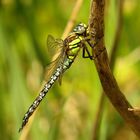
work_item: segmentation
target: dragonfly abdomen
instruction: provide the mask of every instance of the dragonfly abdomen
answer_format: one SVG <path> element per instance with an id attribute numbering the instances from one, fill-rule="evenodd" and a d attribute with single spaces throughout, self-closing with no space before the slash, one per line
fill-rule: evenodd
<path id="1" fill-rule="evenodd" d="M 40 93 L 29 108 L 25 115 L 24 115 L 21 128 L 19 130 L 20 132 L 27 123 L 30 117 L 39 105 L 40 103 L 48 92 L 49 90 L 58 78 L 62 72 L 62 66 L 63 65 L 59 66 L 51 77 L 50 80 L 46 83 L 44 87 Z"/>

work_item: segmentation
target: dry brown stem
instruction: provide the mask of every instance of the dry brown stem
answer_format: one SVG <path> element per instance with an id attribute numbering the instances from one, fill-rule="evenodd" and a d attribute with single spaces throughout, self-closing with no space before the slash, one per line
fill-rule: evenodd
<path id="1" fill-rule="evenodd" d="M 67 24 L 63 33 L 62 38 L 62 39 L 66 38 L 66 37 L 69 33 L 73 27 L 75 23 L 76 19 L 80 9 L 83 2 L 83 0 L 77 0 L 77 1 L 72 11 L 71 15 Z"/>
<path id="2" fill-rule="evenodd" d="M 116 30 L 113 43 L 111 52 L 110 57 L 110 67 L 113 72 L 114 68 L 116 58 L 116 54 L 117 50 L 120 37 L 121 33 L 122 23 L 122 18 L 123 2 L 125 1 L 121 0 L 116 1 L 118 2 L 117 8 L 118 10 L 117 19 L 117 23 Z M 101 96 L 99 101 L 99 105 L 96 116 L 94 125 L 93 126 L 93 135 L 92 140 L 97 140 L 99 136 L 100 126 L 103 112 L 104 108 L 105 99 L 105 95 L 102 90 Z"/>
<path id="3" fill-rule="evenodd" d="M 119 113 L 124 120 L 132 129 L 139 138 L 140 136 L 140 117 L 133 112 L 128 111 L 128 108 L 132 108 L 132 107 L 127 100 L 124 95 L 120 90 L 116 81 L 112 73 L 109 65 L 109 61 L 106 49 L 94 60 L 94 62 L 96 66 L 101 83 L 104 91 L 106 95 L 109 99 L 112 104 Z M 96 47 L 93 48 L 93 55 L 96 56 L 105 48 L 104 37 L 104 12 L 105 0 L 92 0 L 91 3 L 91 9 L 90 13 L 89 24 L 91 39 L 91 43 L 94 42 L 98 42 L 96 46 Z"/>

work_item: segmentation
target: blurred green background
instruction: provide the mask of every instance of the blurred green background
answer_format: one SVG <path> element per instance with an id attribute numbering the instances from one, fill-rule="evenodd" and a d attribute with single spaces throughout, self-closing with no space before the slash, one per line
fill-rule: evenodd
<path id="1" fill-rule="evenodd" d="M 70 69 L 64 74 L 62 84 L 60 87 L 57 82 L 47 96 L 42 102 L 32 121 L 30 120 L 28 125 L 22 133 L 18 133 L 18 130 L 21 124 L 24 113 L 25 113 L 30 105 L 38 94 L 45 76 L 45 70 L 48 63 L 46 44 L 47 35 L 50 34 L 60 39 L 68 21 L 73 8 L 76 0 L 2 0 L 0 2 L 0 139 L 3 140 L 56 140 L 88 140 L 92 139 L 93 127 L 95 123 L 96 113 L 98 109 L 99 100 L 101 95 L 102 88 L 93 62 L 87 59 L 83 59 L 80 54 Z M 115 64 L 114 74 L 122 91 L 133 106 L 140 106 L 140 46 L 140 15 L 139 11 L 140 7 L 139 0 L 125 0 L 123 7 L 123 21 L 122 30 L 117 51 L 117 56 Z M 129 129 L 107 99 L 104 105 L 104 112 L 102 118 L 100 129 L 100 140 L 136 140 L 134 133 Z M 105 40 L 108 53 L 110 53 L 116 29 L 117 17 L 117 0 L 106 0 L 105 21 Z M 90 0 L 84 0 L 76 21 L 76 23 L 83 22 L 88 23 L 90 4 Z"/>

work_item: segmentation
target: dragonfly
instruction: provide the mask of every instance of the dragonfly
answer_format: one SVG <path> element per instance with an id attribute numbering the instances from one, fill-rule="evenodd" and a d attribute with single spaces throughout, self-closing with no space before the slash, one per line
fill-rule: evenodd
<path id="1" fill-rule="evenodd" d="M 55 81 L 59 80 L 61 83 L 61 78 L 63 74 L 66 70 L 70 68 L 70 67 L 74 61 L 80 50 L 81 48 L 83 51 L 82 55 L 84 58 L 88 58 L 93 59 L 92 55 L 90 55 L 90 53 L 87 48 L 85 42 L 88 42 L 89 44 L 89 32 L 87 24 L 81 23 L 77 25 L 73 30 L 64 40 L 60 39 L 55 39 L 52 35 L 48 35 L 47 40 L 47 44 L 48 50 L 55 49 L 56 47 L 58 51 L 59 52 L 54 55 L 52 62 L 49 67 L 49 71 L 48 80 L 41 91 L 27 111 L 24 116 L 23 119 L 21 127 L 19 130 L 19 132 L 24 128 L 27 123 L 28 123 L 29 119 L 35 110 L 36 110 L 40 103 L 51 88 L 54 85 Z"/>

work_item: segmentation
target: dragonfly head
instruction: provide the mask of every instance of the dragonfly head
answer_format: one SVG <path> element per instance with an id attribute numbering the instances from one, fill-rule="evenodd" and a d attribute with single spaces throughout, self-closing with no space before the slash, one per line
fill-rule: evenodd
<path id="1" fill-rule="evenodd" d="M 73 30 L 74 32 L 78 34 L 82 34 L 86 32 L 88 27 L 87 26 L 87 25 L 83 23 L 79 23 Z"/>

